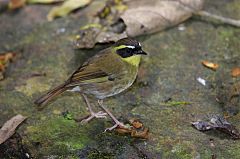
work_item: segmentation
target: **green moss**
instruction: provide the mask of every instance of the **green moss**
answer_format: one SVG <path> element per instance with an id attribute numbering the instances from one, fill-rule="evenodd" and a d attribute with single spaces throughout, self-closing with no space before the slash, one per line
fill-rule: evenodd
<path id="1" fill-rule="evenodd" d="M 229 38 L 233 36 L 234 35 L 234 31 L 233 30 L 229 30 L 225 29 L 224 30 L 220 30 L 219 34 L 219 38 L 220 37 L 223 39 Z"/>
<path id="2" fill-rule="evenodd" d="M 226 7 L 225 8 L 231 13 L 236 13 L 234 15 L 234 19 L 239 19 L 240 17 L 240 4 L 238 0 L 235 0 L 231 3 L 227 3 Z"/>
<path id="3" fill-rule="evenodd" d="M 174 146 L 171 152 L 175 155 L 176 155 L 177 158 L 182 159 L 192 159 L 193 157 L 191 153 L 191 151 L 188 151 L 190 150 L 182 145 L 177 145 L 175 146 Z"/>
<path id="4" fill-rule="evenodd" d="M 27 96 L 31 96 L 36 92 L 38 91 L 43 92 L 47 90 L 49 90 L 50 86 L 46 84 L 42 83 L 41 84 L 40 78 L 38 78 L 34 77 L 36 78 L 31 78 L 27 80 L 25 85 L 22 85 L 15 88 L 18 91 L 23 93 Z"/>
<path id="5" fill-rule="evenodd" d="M 88 155 L 88 159 L 113 159 L 114 158 L 112 154 L 104 153 L 102 153 L 98 151 L 94 151 L 90 152 L 90 154 Z"/>
<path id="6" fill-rule="evenodd" d="M 74 151 L 75 150 L 83 148 L 88 142 L 89 141 L 88 137 L 84 131 L 83 131 L 79 125 L 72 120 L 67 120 L 61 117 L 56 117 L 58 118 L 53 118 L 42 122 L 36 125 L 27 127 L 28 139 L 31 143 L 37 143 L 41 145 L 40 152 L 44 154 L 49 153 L 53 153 L 65 155 L 70 153 Z"/>
<path id="7" fill-rule="evenodd" d="M 240 145 L 239 144 L 235 144 L 230 147 L 227 147 L 223 152 L 223 154 L 228 154 L 229 156 L 229 158 L 240 158 Z"/>

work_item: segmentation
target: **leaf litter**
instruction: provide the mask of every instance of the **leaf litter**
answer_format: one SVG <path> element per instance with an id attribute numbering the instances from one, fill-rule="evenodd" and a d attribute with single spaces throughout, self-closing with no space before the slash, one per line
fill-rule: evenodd
<path id="1" fill-rule="evenodd" d="M 85 7 L 86 5 L 90 4 L 91 0 L 68 0 L 66 1 L 60 6 L 55 7 L 51 9 L 47 16 L 47 18 L 50 22 L 51 21 L 57 17 L 62 17 L 66 16 L 71 12 L 81 7 Z"/>
<path id="2" fill-rule="evenodd" d="M 134 118 L 129 120 L 129 124 L 130 124 L 128 128 L 118 127 L 115 129 L 116 132 L 123 135 L 131 135 L 131 137 L 144 139 L 148 139 L 149 137 L 149 129 L 145 127 L 143 123 L 138 119 L 137 119 Z"/>
<path id="3" fill-rule="evenodd" d="M 109 0 L 104 7 L 99 10 L 95 16 L 92 21 L 97 22 L 103 27 L 101 28 L 90 28 L 95 31 L 85 30 L 85 36 L 81 36 L 81 35 L 84 30 L 80 30 L 80 32 L 76 44 L 77 48 L 91 48 L 97 43 L 102 43 L 113 42 L 128 36 L 133 37 L 145 34 L 148 34 L 163 30 L 167 28 L 175 25 L 180 23 L 188 18 L 192 16 L 192 10 L 186 9 L 183 5 L 188 5 L 197 10 L 202 10 L 203 0 L 192 1 L 186 0 L 180 0 L 184 3 L 180 3 L 178 0 L 168 1 L 163 1 L 149 0 L 151 1 L 140 0 L 136 1 L 136 0 L 126 2 L 122 0 L 117 1 Z M 83 39 L 89 38 L 89 36 L 92 37 L 87 43 L 86 40 L 80 40 Z M 96 34 L 92 34 L 93 31 Z M 88 44 L 91 43 L 91 45 Z"/>
<path id="4" fill-rule="evenodd" d="M 236 26 L 240 27 L 240 21 L 222 17 L 203 11 L 204 0 L 194 0 L 196 1 L 188 0 L 148 0 L 150 1 L 142 0 L 134 0 L 130 1 L 124 0 L 107 0 L 105 6 L 97 11 L 96 15 L 91 17 L 90 23 L 97 23 L 103 27 L 99 28 L 92 27 L 84 30 L 80 29 L 79 34 L 75 40 L 76 48 L 93 48 L 96 43 L 105 43 L 114 42 L 120 39 L 128 36 L 133 37 L 146 34 L 149 34 L 164 30 L 164 29 L 175 26 L 183 22 L 188 19 L 194 15 L 215 19 L 227 24 Z M 57 17 L 64 17 L 79 8 L 85 7 L 95 1 L 89 0 L 26 0 L 27 3 L 39 3 L 43 4 L 62 3 L 62 5 L 52 8 L 48 14 L 46 18 L 50 21 L 54 20 Z M 23 4 L 18 6 L 19 0 L 11 0 L 16 3 L 17 9 L 25 4 L 25 0 L 21 0 Z M 85 36 L 81 35 L 84 31 Z"/>
<path id="5" fill-rule="evenodd" d="M 134 0 L 130 1 L 118 0 L 108 0 L 103 8 L 99 10 L 96 15 L 91 21 L 99 23 L 103 28 L 98 30 L 97 34 L 88 34 L 90 30 L 86 30 L 86 34 L 82 41 L 78 38 L 76 43 L 78 48 L 91 48 L 97 43 L 106 43 L 116 41 L 122 38 L 127 36 L 134 37 L 142 35 L 147 34 L 155 33 L 177 25 L 185 21 L 191 17 L 196 15 L 205 17 L 209 19 L 215 19 L 223 23 L 236 26 L 240 26 L 240 21 L 235 20 L 211 14 L 205 11 L 202 11 L 204 3 L 204 0 L 170 0 Z M 93 37 L 87 43 L 85 38 L 89 35 Z M 87 44 L 91 42 L 91 47 Z M 216 66 L 213 66 L 212 69 L 214 70 Z M 80 32 L 84 32 L 82 29 Z"/>

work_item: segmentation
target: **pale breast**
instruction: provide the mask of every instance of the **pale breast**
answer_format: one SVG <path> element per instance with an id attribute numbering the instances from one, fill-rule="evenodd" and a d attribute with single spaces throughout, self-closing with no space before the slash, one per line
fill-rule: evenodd
<path id="1" fill-rule="evenodd" d="M 133 67 L 131 67 L 125 71 L 121 73 L 121 75 L 112 79 L 108 79 L 110 80 L 105 82 L 100 83 L 96 83 L 86 86 L 86 87 L 83 92 L 87 94 L 90 94 L 94 96 L 99 99 L 103 99 L 107 97 L 113 96 L 122 92 L 131 86 L 135 80 L 137 75 L 137 68 Z"/>

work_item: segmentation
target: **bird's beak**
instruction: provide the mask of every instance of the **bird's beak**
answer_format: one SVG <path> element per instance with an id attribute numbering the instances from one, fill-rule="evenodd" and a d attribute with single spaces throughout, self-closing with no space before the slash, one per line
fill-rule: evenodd
<path id="1" fill-rule="evenodd" d="M 142 50 L 137 53 L 137 54 L 144 55 L 149 55 L 147 53 Z"/>

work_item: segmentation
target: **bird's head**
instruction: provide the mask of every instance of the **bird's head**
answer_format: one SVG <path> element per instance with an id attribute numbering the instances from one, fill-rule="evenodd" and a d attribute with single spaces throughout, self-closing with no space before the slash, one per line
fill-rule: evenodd
<path id="1" fill-rule="evenodd" d="M 133 39 L 129 38 L 124 38 L 119 40 L 113 45 L 115 53 L 117 53 L 122 59 L 123 60 L 129 63 L 134 65 L 138 65 L 140 62 L 140 55 L 147 55 L 147 53 L 142 50 L 141 44 L 137 41 Z"/>

